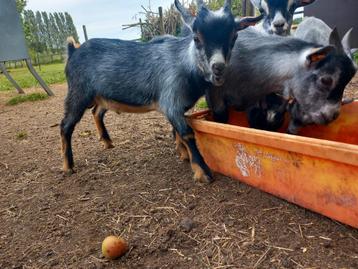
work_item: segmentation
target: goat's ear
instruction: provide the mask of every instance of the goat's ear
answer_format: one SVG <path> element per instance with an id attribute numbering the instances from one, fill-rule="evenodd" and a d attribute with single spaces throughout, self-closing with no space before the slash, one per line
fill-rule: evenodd
<path id="1" fill-rule="evenodd" d="M 312 49 L 308 54 L 306 57 L 305 64 L 307 67 L 311 67 L 317 63 L 325 59 L 331 52 L 335 50 L 335 47 L 330 45 L 324 47 Z"/>
<path id="2" fill-rule="evenodd" d="M 297 0 L 297 7 L 300 7 L 312 4 L 312 3 L 316 1 L 314 0 Z"/>
<path id="3" fill-rule="evenodd" d="M 196 1 L 197 7 L 198 12 L 201 8 L 206 7 L 206 6 L 203 0 L 198 0 Z"/>
<path id="4" fill-rule="evenodd" d="M 192 15 L 190 11 L 183 6 L 179 1 L 180 0 L 175 0 L 174 5 L 175 3 L 175 6 L 181 15 L 182 21 L 183 19 L 184 24 L 190 28 L 191 31 L 192 29 L 193 23 L 195 19 L 195 16 Z"/>
<path id="5" fill-rule="evenodd" d="M 329 44 L 335 47 L 340 51 L 343 52 L 343 48 L 338 31 L 336 27 L 335 26 L 331 33 L 329 37 Z"/>
<path id="6" fill-rule="evenodd" d="M 223 7 L 225 12 L 230 13 L 231 13 L 231 11 L 232 1 L 230 0 L 225 0 L 224 6 Z"/>
<path id="7" fill-rule="evenodd" d="M 245 17 L 240 19 L 238 18 L 235 19 L 236 29 L 238 31 L 242 30 L 250 26 L 253 26 L 262 19 L 264 15 L 262 14 L 258 15 L 260 16 L 254 17 Z"/>
<path id="8" fill-rule="evenodd" d="M 342 43 L 343 48 L 346 54 L 352 59 L 353 59 L 353 56 L 354 52 L 351 48 L 351 44 L 352 44 L 351 40 L 353 28 L 352 28 L 347 31 L 347 32 L 344 36 L 341 43 Z"/>

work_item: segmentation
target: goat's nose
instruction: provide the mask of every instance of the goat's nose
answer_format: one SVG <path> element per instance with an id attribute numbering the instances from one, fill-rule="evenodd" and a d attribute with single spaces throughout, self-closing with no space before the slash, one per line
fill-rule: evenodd
<path id="1" fill-rule="evenodd" d="M 224 69 L 225 71 L 225 65 L 226 67 L 225 63 L 215 63 L 212 65 L 212 69 L 214 73 L 214 74 L 218 76 L 223 75 Z"/>
<path id="2" fill-rule="evenodd" d="M 280 20 L 281 21 L 277 21 L 273 23 L 275 28 L 283 28 L 285 24 L 285 22 Z"/>
<path id="3" fill-rule="evenodd" d="M 335 112 L 333 116 L 333 120 L 336 120 L 339 116 L 339 112 L 337 112 L 339 111 Z"/>

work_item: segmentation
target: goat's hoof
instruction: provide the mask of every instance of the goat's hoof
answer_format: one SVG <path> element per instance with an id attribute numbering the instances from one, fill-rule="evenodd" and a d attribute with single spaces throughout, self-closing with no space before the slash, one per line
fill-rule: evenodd
<path id="1" fill-rule="evenodd" d="M 104 142 L 104 149 L 110 149 L 114 148 L 114 144 L 113 146 L 112 142 Z"/>
<path id="2" fill-rule="evenodd" d="M 204 174 L 199 175 L 195 174 L 194 175 L 194 180 L 201 183 L 211 183 L 215 180 L 211 177 L 213 176 L 211 176 Z"/>
<path id="3" fill-rule="evenodd" d="M 69 168 L 64 170 L 64 175 L 66 176 L 70 176 L 74 174 L 75 173 L 76 173 L 74 169 L 73 168 Z"/>
<path id="4" fill-rule="evenodd" d="M 189 161 L 189 157 L 188 154 L 185 154 L 181 153 L 179 157 L 181 161 Z"/>

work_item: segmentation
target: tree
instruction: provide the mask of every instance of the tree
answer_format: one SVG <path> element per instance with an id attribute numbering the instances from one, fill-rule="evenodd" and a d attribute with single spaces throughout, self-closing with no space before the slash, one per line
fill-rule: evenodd
<path id="1" fill-rule="evenodd" d="M 54 15 L 51 12 L 49 17 L 50 19 L 50 30 L 53 41 L 53 47 L 52 45 L 53 52 L 58 51 L 61 49 L 60 39 L 59 34 L 59 29 L 58 29 Z"/>
<path id="2" fill-rule="evenodd" d="M 132 27 L 141 27 L 141 41 L 147 41 L 151 39 L 156 36 L 161 34 L 160 30 L 159 19 L 157 13 L 152 11 L 150 8 L 146 9 L 142 6 L 145 12 L 144 13 L 145 17 L 143 23 L 137 23 L 125 25 L 125 29 Z M 178 35 L 181 30 L 182 21 L 176 10 L 173 5 L 163 12 L 164 29 L 167 34 Z M 225 0 L 208 0 L 204 1 L 211 10 L 217 10 L 221 8 L 224 4 Z M 242 13 L 242 0 L 232 0 L 232 11 L 234 16 L 240 16 Z M 193 15 L 194 13 L 195 15 L 197 6 L 194 0 L 181 0 Z M 246 2 L 250 2 L 249 0 Z"/>
<path id="3" fill-rule="evenodd" d="M 68 36 L 72 36 L 77 42 L 79 39 L 76 28 L 73 22 L 71 15 L 68 13 L 66 12 L 64 13 L 66 21 L 67 34 Z"/>
<path id="4" fill-rule="evenodd" d="M 58 37 L 57 42 L 58 40 L 58 46 L 59 48 L 64 47 L 65 41 L 67 37 L 66 38 L 65 30 L 65 26 L 62 20 L 61 19 L 60 13 L 56 12 L 55 11 L 54 16 L 55 22 L 57 26 L 58 32 Z"/>
<path id="5" fill-rule="evenodd" d="M 235 17 L 241 15 L 242 11 L 242 1 L 244 0 L 233 0 L 232 3 L 232 11 Z M 207 0 L 209 1 L 205 1 L 209 8 L 213 10 L 216 10 L 222 7 L 225 1 L 226 0 Z M 250 2 L 249 0 L 247 1 Z"/>
<path id="6" fill-rule="evenodd" d="M 23 13 L 27 3 L 27 0 L 16 0 L 17 11 L 21 14 Z"/>
<path id="7" fill-rule="evenodd" d="M 48 51 L 52 51 L 53 47 L 53 42 L 54 42 L 51 31 L 51 27 L 50 20 L 48 16 L 47 12 L 41 12 L 42 16 L 43 24 L 46 30 L 45 34 L 45 38 L 46 48 Z"/>
<path id="8" fill-rule="evenodd" d="M 44 22 L 43 22 L 41 13 L 38 11 L 37 11 L 35 16 L 38 33 L 37 31 L 37 37 L 39 44 L 38 42 L 38 47 L 37 51 L 40 52 L 47 50 L 46 39 L 46 34 L 47 30 L 45 27 Z"/>

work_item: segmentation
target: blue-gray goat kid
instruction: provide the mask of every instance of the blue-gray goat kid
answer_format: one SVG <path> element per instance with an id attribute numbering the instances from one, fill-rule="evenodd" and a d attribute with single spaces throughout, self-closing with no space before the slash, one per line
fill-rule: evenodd
<path id="1" fill-rule="evenodd" d="M 297 8 L 311 4 L 316 0 L 251 0 L 252 4 L 263 14 L 263 21 L 255 27 L 260 30 L 269 34 L 273 34 L 283 36 L 289 35 L 291 28 L 293 20 L 293 16 Z"/>
<path id="2" fill-rule="evenodd" d="M 205 163 L 196 146 L 193 131 L 186 121 L 184 114 L 204 93 L 205 89 L 213 85 L 221 86 L 224 82 L 224 72 L 237 36 L 237 31 L 245 27 L 256 19 L 235 21 L 231 11 L 231 0 L 226 0 L 223 8 L 214 12 L 209 10 L 202 1 L 198 1 L 198 16 L 194 17 L 176 0 L 175 4 L 187 26 L 191 31 L 190 35 L 179 38 L 171 36 L 159 37 L 148 43 L 133 42 L 114 39 L 92 39 L 77 48 L 71 42 L 68 46 L 69 56 L 65 71 L 68 83 L 68 92 L 65 102 L 65 114 L 60 126 L 65 172 L 72 173 L 74 165 L 71 143 L 72 134 L 76 125 L 82 117 L 86 109 L 91 107 L 100 138 L 104 143 L 106 149 L 112 147 L 112 142 L 104 124 L 103 119 L 107 110 L 113 110 L 117 112 L 130 112 L 137 113 L 155 110 L 163 112 L 177 133 L 177 137 L 188 152 L 195 179 L 201 181 L 212 181 L 211 171 Z"/>

